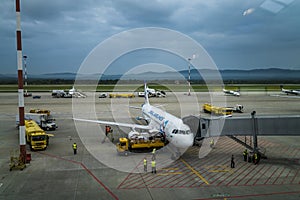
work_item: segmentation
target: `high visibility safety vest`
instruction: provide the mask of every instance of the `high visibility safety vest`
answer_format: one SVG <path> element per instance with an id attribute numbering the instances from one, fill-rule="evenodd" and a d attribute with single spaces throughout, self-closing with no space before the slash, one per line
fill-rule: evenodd
<path id="1" fill-rule="evenodd" d="M 152 154 L 155 154 L 156 150 L 156 148 L 154 148 L 152 152 Z"/>
<path id="2" fill-rule="evenodd" d="M 248 153 L 246 149 L 243 153 L 243 155 L 247 155 Z"/>
<path id="3" fill-rule="evenodd" d="M 148 160 L 144 159 L 144 165 L 147 165 L 147 161 Z"/>
<path id="4" fill-rule="evenodd" d="M 152 167 L 155 167 L 156 166 L 156 162 L 154 161 L 151 162 Z"/>
<path id="5" fill-rule="evenodd" d="M 210 144 L 214 144 L 214 140 L 212 139 L 210 142 Z"/>
<path id="6" fill-rule="evenodd" d="M 73 144 L 73 149 L 77 149 L 77 144 Z"/>
<path id="7" fill-rule="evenodd" d="M 254 159 L 257 160 L 258 158 L 257 154 L 255 152 L 254 157 Z"/>

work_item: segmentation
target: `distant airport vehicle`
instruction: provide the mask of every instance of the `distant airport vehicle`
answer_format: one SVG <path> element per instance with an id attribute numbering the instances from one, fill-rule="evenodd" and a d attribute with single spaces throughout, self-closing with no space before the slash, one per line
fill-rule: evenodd
<path id="1" fill-rule="evenodd" d="M 222 107 L 214 106 L 208 103 L 205 103 L 203 106 L 203 111 L 206 113 L 210 113 L 216 115 L 222 115 L 231 116 L 233 111 L 233 107 Z"/>
<path id="2" fill-rule="evenodd" d="M 108 94 L 106 93 L 100 93 L 99 98 L 107 98 L 108 96 Z"/>
<path id="3" fill-rule="evenodd" d="M 45 114 L 47 114 L 49 117 L 51 113 L 51 111 L 50 110 L 44 109 L 30 109 L 29 113 Z"/>
<path id="4" fill-rule="evenodd" d="M 233 112 L 242 113 L 244 112 L 244 108 L 243 105 L 237 104 L 237 105 L 233 107 L 229 107 L 227 108 L 232 108 Z"/>
<path id="5" fill-rule="evenodd" d="M 193 145 L 194 139 L 193 134 L 190 129 L 187 125 L 183 123 L 182 119 L 178 118 L 163 110 L 157 107 L 150 105 L 148 95 L 145 95 L 145 101 L 141 108 L 135 107 L 142 110 L 143 118 L 139 118 L 148 122 L 148 125 L 134 124 L 115 122 L 98 120 L 94 120 L 82 119 L 74 118 L 74 120 L 86 122 L 89 122 L 109 125 L 113 125 L 127 127 L 132 129 L 132 131 L 137 132 L 136 129 L 147 130 L 150 132 L 158 132 L 165 139 L 176 148 L 176 153 L 171 157 L 176 158 L 181 155 L 180 148 L 186 148 Z M 145 83 L 144 88 L 145 93 L 147 94 L 147 86 Z"/>
<path id="6" fill-rule="evenodd" d="M 136 96 L 132 93 L 110 93 L 109 96 L 109 98 L 133 98 Z"/>
<path id="7" fill-rule="evenodd" d="M 36 95 L 31 97 L 34 99 L 40 99 L 42 97 L 40 95 Z"/>
<path id="8" fill-rule="evenodd" d="M 58 98 L 62 98 L 66 96 L 64 95 L 68 94 L 63 90 L 53 90 L 52 93 L 52 97 Z"/>
<path id="9" fill-rule="evenodd" d="M 25 92 L 23 96 L 26 97 L 31 97 L 33 95 L 30 93 Z"/>
<path id="10" fill-rule="evenodd" d="M 291 90 L 285 89 L 282 87 L 281 86 L 281 91 L 286 94 L 289 95 L 289 94 L 296 95 L 300 95 L 300 90 Z"/>
<path id="11" fill-rule="evenodd" d="M 238 96 L 239 97 L 240 96 L 240 92 L 238 91 L 229 90 L 223 89 L 223 92 L 226 94 L 234 96 Z"/>
<path id="12" fill-rule="evenodd" d="M 24 116 L 26 120 L 32 120 L 36 122 L 42 129 L 47 130 L 55 130 L 57 127 L 56 123 L 53 121 L 55 121 L 51 116 L 44 113 L 25 113 Z M 19 125 L 19 115 L 17 115 L 16 118 L 16 124 Z"/>
<path id="13" fill-rule="evenodd" d="M 74 88 L 74 87 L 73 85 L 72 89 L 68 90 L 67 92 L 63 90 L 52 90 L 52 97 L 57 98 L 70 98 L 74 97 L 81 98 L 85 98 L 86 96 L 86 95 L 78 91 Z"/>
<path id="14" fill-rule="evenodd" d="M 49 136 L 53 136 L 52 134 L 48 134 L 43 130 L 41 129 L 37 123 L 33 120 L 25 120 L 25 126 L 26 142 L 30 145 L 30 149 L 33 150 L 45 150 L 49 144 Z"/>
<path id="15" fill-rule="evenodd" d="M 148 93 L 148 97 L 166 97 L 166 93 L 164 91 L 160 91 L 153 89 L 147 87 L 146 89 Z M 142 92 L 138 92 L 138 96 L 140 97 L 144 97 L 145 96 L 145 92 L 144 91 Z"/>

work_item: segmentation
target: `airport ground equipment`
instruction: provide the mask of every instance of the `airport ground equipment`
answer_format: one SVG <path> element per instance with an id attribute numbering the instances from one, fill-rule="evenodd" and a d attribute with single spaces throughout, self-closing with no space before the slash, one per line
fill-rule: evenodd
<path id="1" fill-rule="evenodd" d="M 109 93 L 109 98 L 133 98 L 136 96 L 132 93 Z"/>
<path id="2" fill-rule="evenodd" d="M 33 150 L 45 150 L 49 144 L 49 136 L 53 136 L 52 134 L 48 134 L 42 129 L 39 126 L 34 120 L 25 120 L 25 126 L 26 142 L 30 145 L 30 149 Z"/>
<path id="3" fill-rule="evenodd" d="M 51 112 L 50 110 L 44 109 L 30 109 L 29 113 L 44 114 L 48 114 L 46 115 L 50 116 Z"/>
<path id="4" fill-rule="evenodd" d="M 55 120 L 49 113 L 49 115 L 45 113 L 25 113 L 25 119 L 28 120 L 34 120 L 42 129 L 47 130 L 54 130 L 58 127 L 57 126 L 55 122 Z M 18 115 L 16 117 L 16 122 L 17 126 L 19 124 Z"/>
<path id="5" fill-rule="evenodd" d="M 19 155 L 19 151 L 14 151 L 13 149 L 10 153 L 10 159 L 9 170 L 12 171 L 12 169 L 18 169 L 22 170 L 27 167 L 26 166 L 26 165 L 21 158 L 20 153 Z"/>
<path id="6" fill-rule="evenodd" d="M 216 115 L 232 115 L 233 109 L 232 107 L 222 107 L 214 106 L 208 103 L 205 103 L 203 106 L 203 111 L 206 113 L 210 113 Z"/>
<path id="7" fill-rule="evenodd" d="M 236 106 L 232 107 L 228 107 L 226 108 L 231 108 L 233 112 L 239 113 L 243 113 L 244 112 L 244 108 L 243 105 L 237 104 Z"/>
<path id="8" fill-rule="evenodd" d="M 189 116 L 183 118 L 184 123 L 186 123 L 191 129 L 194 134 L 195 140 L 199 140 L 205 138 L 223 136 L 228 136 L 237 140 L 238 140 L 237 136 L 250 136 L 253 138 L 253 142 L 252 151 L 259 151 L 257 136 L 300 136 L 300 115 L 257 115 L 254 110 L 249 116 L 233 116 L 229 118 L 219 117 L 215 117 Z M 242 141 L 239 142 L 248 148 L 247 144 Z"/>
<path id="9" fill-rule="evenodd" d="M 121 155 L 125 155 L 127 156 L 129 152 L 141 152 L 153 149 L 154 148 L 160 148 L 166 145 L 162 137 L 150 137 L 147 139 L 141 138 L 143 137 L 139 137 L 134 139 L 124 138 L 119 138 L 119 141 L 116 146 L 118 154 Z"/>

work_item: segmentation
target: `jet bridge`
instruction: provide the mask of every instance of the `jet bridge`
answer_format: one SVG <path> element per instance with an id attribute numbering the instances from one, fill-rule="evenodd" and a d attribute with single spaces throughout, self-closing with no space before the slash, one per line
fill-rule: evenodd
<path id="1" fill-rule="evenodd" d="M 228 136 L 236 140 L 239 140 L 234 136 L 253 136 L 253 149 L 254 151 L 258 149 L 257 144 L 257 136 L 300 136 L 300 115 L 274 115 L 270 116 L 262 115 L 256 115 L 255 110 L 248 116 L 234 116 L 225 118 L 223 117 L 212 117 L 192 116 L 188 116 L 183 119 L 184 123 L 190 126 L 191 130 L 195 135 L 195 140 L 198 140 L 202 138 L 222 136 Z M 243 145 L 247 146 L 248 145 L 240 141 Z"/>

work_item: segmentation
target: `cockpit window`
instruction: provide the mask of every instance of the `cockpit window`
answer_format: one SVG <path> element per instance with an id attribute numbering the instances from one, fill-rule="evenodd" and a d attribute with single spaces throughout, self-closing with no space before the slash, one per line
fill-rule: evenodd
<path id="1" fill-rule="evenodd" d="M 178 130 L 177 129 L 173 129 L 172 133 L 177 134 L 178 132 Z"/>

